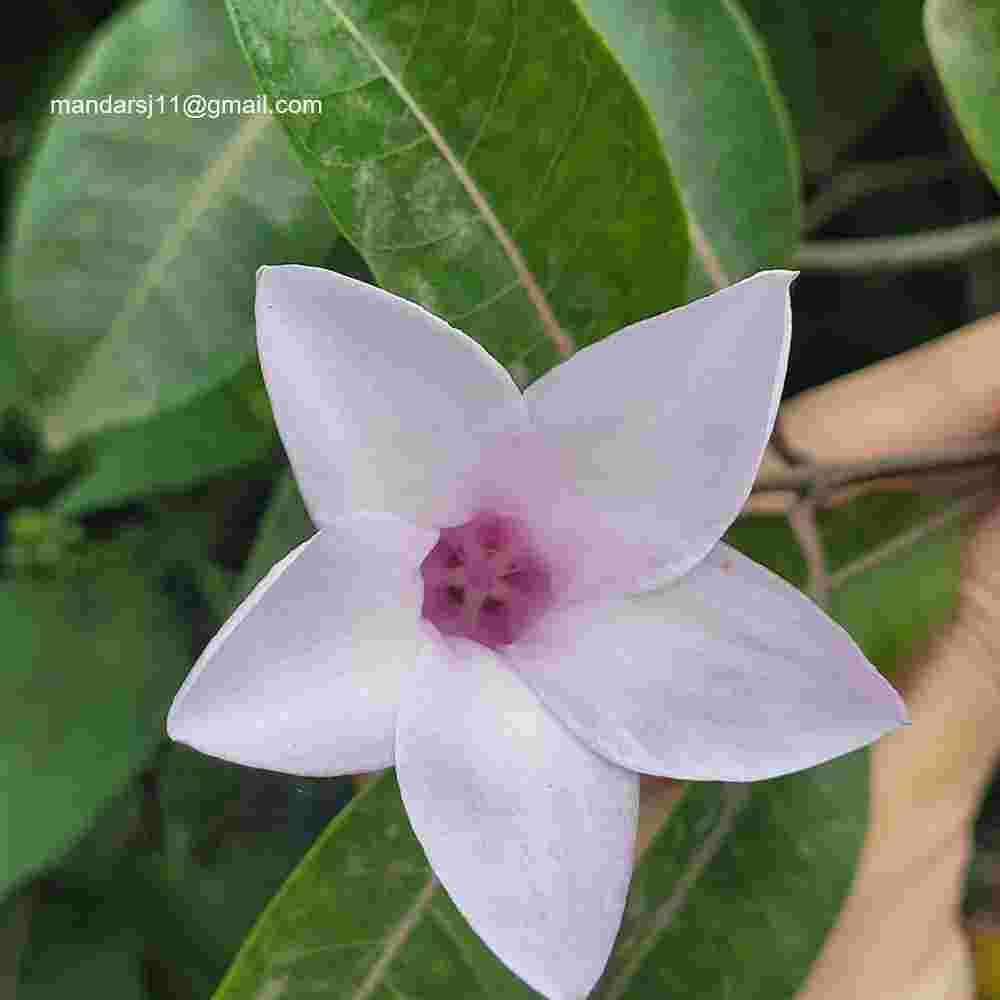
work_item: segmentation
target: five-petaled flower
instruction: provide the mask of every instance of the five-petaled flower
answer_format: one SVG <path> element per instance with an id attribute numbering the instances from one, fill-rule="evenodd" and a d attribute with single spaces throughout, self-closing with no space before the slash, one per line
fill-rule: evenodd
<path id="1" fill-rule="evenodd" d="M 292 265 L 262 270 L 256 306 L 260 356 L 277 423 L 318 532 L 275 566 L 212 640 L 175 699 L 168 722 L 171 737 L 229 761 L 296 774 L 324 776 L 396 767 L 407 814 L 437 876 L 479 935 L 516 974 L 549 998 L 583 998 L 600 976 L 620 922 L 632 865 L 640 772 L 689 779 L 749 781 L 802 769 L 859 747 L 906 720 L 903 704 L 845 633 L 802 594 L 719 540 L 746 500 L 776 415 L 790 341 L 789 271 L 765 272 L 661 316 L 639 322 L 578 353 L 520 392 L 504 368 L 475 342 L 411 302 L 333 272 Z"/>

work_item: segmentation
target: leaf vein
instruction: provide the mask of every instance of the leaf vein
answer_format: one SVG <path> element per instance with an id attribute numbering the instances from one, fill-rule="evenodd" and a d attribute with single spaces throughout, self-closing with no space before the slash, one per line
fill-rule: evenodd
<path id="1" fill-rule="evenodd" d="M 355 160 L 346 160 L 330 161 L 326 164 L 334 168 L 356 169 L 367 165 L 386 161 L 401 155 L 421 146 L 432 142 L 426 134 L 421 134 L 416 139 L 380 153 L 371 155 Z"/>
<path id="2" fill-rule="evenodd" d="M 592 996 L 603 1000 L 620 1000 L 632 979 L 660 936 L 683 908 L 692 890 L 709 864 L 713 861 L 734 828 L 741 812 L 750 797 L 749 785 L 728 785 L 723 792 L 724 801 L 718 823 L 696 852 L 691 857 L 689 864 L 670 894 L 654 911 L 618 943 L 617 951 L 626 957 L 599 985 Z"/>
<path id="3" fill-rule="evenodd" d="M 120 310 L 110 325 L 106 336 L 97 344 L 114 343 L 122 337 L 155 288 L 161 285 L 167 270 L 180 253 L 186 240 L 194 229 L 202 215 L 212 207 L 214 197 L 239 170 L 262 134 L 272 121 L 269 115 L 255 115 L 246 120 L 223 147 L 219 155 L 215 157 L 193 187 L 188 201 L 165 232 L 157 250 L 148 261 L 140 279 L 123 302 Z M 138 368 L 131 374 L 145 390 L 150 386 L 146 371 Z M 92 351 L 89 364 L 77 375 L 77 384 L 93 362 L 95 355 Z"/>
<path id="4" fill-rule="evenodd" d="M 375 48 L 336 0 L 324 0 L 327 7 L 339 18 L 358 45 L 362 47 L 400 96 L 416 119 L 427 132 L 445 161 L 450 167 L 501 247 L 536 311 L 543 328 L 561 355 L 567 356 L 573 352 L 573 341 L 561 328 L 535 277 L 516 243 L 496 214 L 486 197 L 433 121 L 382 58 Z"/>
<path id="5" fill-rule="evenodd" d="M 388 253 L 433 247 L 450 239 L 462 233 L 473 225 L 482 224 L 483 220 L 476 216 L 468 216 L 462 223 L 446 233 L 440 234 L 431 238 L 411 243 L 397 243 L 378 245 L 366 244 L 365 252 Z"/>
<path id="6" fill-rule="evenodd" d="M 386 939 L 386 947 L 356 991 L 352 995 L 352 1000 L 368 1000 L 378 986 L 382 984 L 392 963 L 431 902 L 438 887 L 438 882 L 432 874 L 411 907 L 406 912 Z"/>
<path id="7" fill-rule="evenodd" d="M 537 186 L 536 210 L 528 213 L 512 228 L 515 234 L 537 217 L 541 208 L 547 200 L 544 196 L 557 166 L 566 154 L 584 117 L 593 90 L 594 75 L 590 61 L 584 57 L 583 62 L 587 69 L 586 84 L 582 92 L 573 121 L 567 130 L 563 140 L 553 154 Z"/>
<path id="8" fill-rule="evenodd" d="M 520 287 L 516 279 L 502 287 L 492 294 L 482 299 L 472 307 L 459 314 L 453 315 L 449 317 L 449 322 L 453 323 L 463 320 L 500 300 L 514 290 Z"/>
<path id="9" fill-rule="evenodd" d="M 434 925 L 438 927 L 453 944 L 466 962 L 472 976 L 484 997 L 489 997 L 489 992 L 481 978 L 475 963 L 469 960 L 467 952 L 467 945 L 460 937 L 446 918 L 433 907 L 428 910 L 428 915 Z"/>
<path id="10" fill-rule="evenodd" d="M 517 19 L 516 0 L 511 0 L 511 34 L 502 70 L 498 76 L 498 82 L 489 106 L 484 112 L 481 122 L 469 146 L 462 157 L 462 162 L 468 165 L 472 154 L 485 132 L 489 122 L 494 116 L 499 105 L 503 91 L 509 78 L 517 42 Z"/>
<path id="11" fill-rule="evenodd" d="M 430 7 L 430 0 L 425 0 L 424 8 L 419 23 L 414 31 L 408 51 L 401 62 L 399 74 L 401 81 L 405 76 L 406 72 L 416 51 L 418 43 L 424 29 Z"/>

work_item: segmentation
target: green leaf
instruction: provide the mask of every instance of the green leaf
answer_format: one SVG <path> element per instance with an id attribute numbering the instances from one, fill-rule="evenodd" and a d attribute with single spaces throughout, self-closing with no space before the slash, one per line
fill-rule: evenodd
<path id="1" fill-rule="evenodd" d="M 593 999 L 697 996 L 701 1000 L 738 996 L 743 1000 L 792 1000 L 834 920 L 849 887 L 866 826 L 868 793 L 866 757 L 862 751 L 795 775 L 749 785 L 691 784 L 644 856 L 633 881 L 622 934 L 606 974 Z"/>
<path id="2" fill-rule="evenodd" d="M 902 549 L 865 571 L 850 576 L 834 590 L 830 613 L 849 631 L 875 665 L 889 673 L 924 644 L 950 617 L 957 603 L 960 574 L 961 530 L 953 523 Z M 849 561 L 916 528 L 942 507 L 939 502 L 916 496 L 875 495 L 864 497 L 840 511 L 837 520 L 826 527 L 834 570 L 844 569 Z"/>
<path id="3" fill-rule="evenodd" d="M 816 952 L 848 886 L 865 824 L 867 791 L 864 755 L 852 756 L 803 774 L 750 786 L 694 785 L 645 855 L 634 880 L 623 941 L 626 949 L 596 996 L 686 995 L 682 984 L 698 983 L 697 997 L 724 997 L 738 983 L 741 996 L 790 997 Z M 434 879 L 404 813 L 394 775 L 381 778 L 332 823 L 263 915 L 217 993 L 216 1000 L 247 1000 L 280 988 L 285 998 L 380 996 L 530 997 L 537 995 L 505 969 L 479 941 Z M 642 992 L 648 984 L 667 980 L 677 992 Z"/>
<path id="4" fill-rule="evenodd" d="M 105 431 L 92 441 L 93 459 L 90 470 L 56 501 L 56 510 L 77 514 L 161 492 L 183 490 L 196 483 L 263 458 L 277 441 L 258 366 L 254 363 L 246 366 L 236 377 L 179 409 L 171 410 L 149 420 Z"/>
<path id="5" fill-rule="evenodd" d="M 56 868 L 45 873 L 62 884 L 72 884 L 96 894 L 111 896 L 116 888 L 128 879 L 138 846 L 148 841 L 148 832 L 143 829 L 150 817 L 148 785 L 144 787 L 143 774 L 139 774 L 115 790 L 114 794 L 102 804 L 100 810 L 81 837 L 75 841 L 70 851 L 60 859 Z"/>
<path id="6" fill-rule="evenodd" d="M 53 447 L 112 425 L 144 419 L 185 402 L 236 375 L 253 354 L 252 301 L 257 266 L 289 259 L 318 261 L 336 236 L 309 182 L 289 152 L 280 129 L 267 114 L 226 114 L 192 121 L 168 105 L 147 119 L 138 114 L 55 114 L 19 196 L 6 272 L 21 356 L 44 396 L 47 435 Z M 220 6 L 191 0 L 147 0 L 103 29 L 61 98 L 86 98 L 202 94 L 208 98 L 251 97 L 255 91 Z"/>
<path id="7" fill-rule="evenodd" d="M 156 915 L 147 922 L 137 913 L 136 918 L 156 938 L 160 955 L 191 983 L 193 996 L 206 997 L 218 982 L 258 914 L 293 869 L 312 839 L 308 832 L 294 828 L 290 808 L 305 783 L 285 776 L 261 774 L 213 759 L 178 745 L 169 750 L 159 779 L 163 821 L 162 854 L 144 867 L 145 889 L 157 897 Z M 336 793 L 339 805 L 343 783 L 328 781 L 321 783 Z"/>
<path id="8" fill-rule="evenodd" d="M 473 933 L 433 877 L 403 810 L 394 774 L 389 772 L 356 797 L 348 808 L 332 822 L 266 910 L 216 994 L 216 1000 L 249 1000 L 273 993 L 289 1000 L 320 995 L 332 1000 L 362 996 L 452 996 L 478 1000 L 525 1000 L 538 995 L 505 970 Z"/>
<path id="9" fill-rule="evenodd" d="M 1000 190 L 1000 122 L 997 111 L 1000 94 L 1000 6 L 992 0 L 927 0 L 925 11 L 925 27 L 927 39 L 936 68 L 956 117 L 970 146 L 996 186 Z"/>
<path id="10" fill-rule="evenodd" d="M 0 363 L 0 418 L 12 407 L 19 403 L 25 394 L 25 378 L 22 364 L 17 352 L 15 338 L 13 333 L 9 306 L 0 298 Z"/>
<path id="11" fill-rule="evenodd" d="M 65 847 L 93 818 L 101 805 L 162 740 L 166 707 L 190 664 L 191 641 L 177 604 L 178 571 L 168 566 L 168 540 L 154 532 L 136 531 L 116 542 L 79 553 L 75 569 L 57 569 L 51 574 L 25 572 L 0 578 L 0 627 L 5 643 L 5 668 L 0 677 L 0 769 L 4 821 L 0 833 L 0 887 L 36 870 Z"/>
<path id="12" fill-rule="evenodd" d="M 63 889 L 34 904 L 32 909 L 28 941 L 21 959 L 16 987 L 13 994 L 20 1000 L 63 1000 L 67 997 L 100 997 L 104 1000 L 147 1000 L 142 962 L 143 941 L 139 933 L 123 920 L 117 907 L 83 891 Z"/>
<path id="13" fill-rule="evenodd" d="M 778 0 L 743 0 L 742 4 L 766 46 L 780 90 L 785 100 L 797 130 L 813 127 L 818 110 L 818 95 L 816 47 L 808 4 Z"/>
<path id="14" fill-rule="evenodd" d="M 841 578 L 848 565 L 914 530 L 942 507 L 940 502 L 900 491 L 863 495 L 820 515 L 819 522 L 835 584 L 829 612 L 844 626 L 868 656 L 883 671 L 890 672 L 927 639 L 947 619 L 955 605 L 958 594 L 960 535 L 956 526 L 942 528 L 866 568 Z M 804 586 L 807 574 L 801 552 L 785 516 L 759 515 L 739 519 L 727 534 L 727 541 L 796 585 Z"/>
<path id="15" fill-rule="evenodd" d="M 868 131 L 890 108 L 923 57 L 919 0 L 853 0 L 832 4 L 816 0 L 743 0 L 743 4 L 769 51 L 781 91 L 787 101 L 794 120 L 805 166 L 811 172 L 829 173 L 846 148 Z M 850 71 L 845 73 L 845 58 L 850 64 Z"/>
<path id="16" fill-rule="evenodd" d="M 625 67 L 654 119 L 690 219 L 693 249 L 715 285 L 727 284 L 760 268 L 784 264 L 799 238 L 799 166 L 783 101 L 772 78 L 768 59 L 745 14 L 727 0 L 710 0 L 694 5 L 684 0 L 577 0 L 580 7 Z"/>
<path id="17" fill-rule="evenodd" d="M 26 945 L 29 931 L 32 903 L 32 896 L 29 889 L 20 893 L 10 893 L 5 896 L 0 896 L 0 991 L 0 995 L 9 996 L 15 995 L 20 961 Z"/>
<path id="18" fill-rule="evenodd" d="M 804 124 L 799 136 L 806 166 L 816 171 L 828 172 L 844 149 L 862 136 L 891 108 L 924 55 L 920 0 L 848 0 L 833 4 L 820 0 L 806 0 L 805 6 L 811 19 L 816 50 L 818 95 L 816 119 L 811 126 Z"/>
<path id="19" fill-rule="evenodd" d="M 323 113 L 284 116 L 283 123 L 342 231 L 358 249 L 382 286 L 419 302 L 476 338 L 502 361 L 538 373 L 555 360 L 554 336 L 543 299 L 559 325 L 581 345 L 682 301 L 687 267 L 686 222 L 653 123 L 627 77 L 570 0 L 552 0 L 544 4 L 424 4 L 398 0 L 373 5 L 353 0 L 228 0 L 237 32 L 263 87 L 274 98 L 322 97 Z"/>

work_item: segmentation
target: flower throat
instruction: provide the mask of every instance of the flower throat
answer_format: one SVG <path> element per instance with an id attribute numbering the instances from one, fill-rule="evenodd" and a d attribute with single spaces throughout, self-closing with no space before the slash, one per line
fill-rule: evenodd
<path id="1" fill-rule="evenodd" d="M 545 563 L 531 545 L 522 525 L 515 519 L 496 514 L 480 513 L 464 524 L 442 530 L 440 539 L 422 563 L 420 569 L 424 584 L 422 615 L 444 634 L 463 636 L 496 650 L 515 641 L 550 603 L 552 591 L 551 575 Z"/>

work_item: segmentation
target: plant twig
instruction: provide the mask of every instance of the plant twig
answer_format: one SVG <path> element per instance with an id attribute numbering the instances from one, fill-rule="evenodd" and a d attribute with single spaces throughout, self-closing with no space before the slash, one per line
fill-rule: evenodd
<path id="1" fill-rule="evenodd" d="M 517 279 L 535 310 L 541 327 L 561 357 L 569 357 L 575 349 L 574 341 L 561 327 L 534 273 L 529 266 L 511 231 L 500 221 L 489 199 L 470 173 L 464 156 L 454 149 L 434 120 L 404 83 L 403 79 L 384 58 L 348 12 L 348 6 L 340 0 L 325 0 L 325 5 L 339 22 L 358 47 L 378 70 L 413 115 L 465 191 L 476 210 L 506 256 Z"/>
<path id="2" fill-rule="evenodd" d="M 830 492 L 848 486 L 887 478 L 925 475 L 960 469 L 994 464 L 1000 461 L 1000 435 L 990 435 L 938 447 L 897 454 L 859 462 L 823 465 L 810 463 L 797 465 L 785 471 L 762 476 L 753 486 L 752 493 L 790 492 L 801 495 L 816 494 L 827 496 Z"/>
<path id="3" fill-rule="evenodd" d="M 818 603 L 825 605 L 833 592 L 853 577 L 908 549 L 930 534 L 992 501 L 996 496 L 996 485 L 962 496 L 920 524 L 906 531 L 833 573 L 828 571 L 822 539 L 816 520 L 817 509 L 831 498 L 831 494 L 844 487 L 900 476 L 936 475 L 946 471 L 1000 463 L 1000 433 L 924 450 L 885 456 L 862 462 L 822 465 L 802 458 L 803 453 L 791 447 L 777 424 L 771 443 L 776 454 L 792 467 L 784 471 L 761 477 L 753 487 L 753 493 L 790 492 L 797 496 L 786 515 L 807 564 L 808 574 L 807 590 Z"/>
<path id="4" fill-rule="evenodd" d="M 817 520 L 817 504 L 814 496 L 800 497 L 787 513 L 788 522 L 795 536 L 806 563 L 808 576 L 806 590 L 816 603 L 823 607 L 827 607 L 832 589 L 825 551 Z"/>
<path id="5" fill-rule="evenodd" d="M 825 551 L 817 519 L 819 500 L 818 492 L 807 488 L 799 489 L 797 500 L 787 513 L 788 522 L 806 562 L 808 575 L 806 590 L 820 606 L 827 606 L 830 594 L 830 580 Z M 783 423 L 779 414 L 773 427 L 770 444 L 780 459 L 791 468 L 815 468 L 815 463 L 809 454 L 793 446 L 785 433 Z"/>
<path id="6" fill-rule="evenodd" d="M 860 164 L 834 177 L 830 184 L 804 206 L 803 231 L 812 232 L 821 227 L 862 198 L 877 193 L 898 190 L 917 184 L 928 184 L 947 177 L 951 174 L 966 169 L 964 165 L 946 157 L 936 156 L 913 156 L 890 162 Z"/>
<path id="7" fill-rule="evenodd" d="M 788 466 L 798 466 L 812 463 L 811 456 L 791 444 L 784 429 L 784 424 L 781 413 L 779 412 L 774 423 L 769 444 L 780 459 Z"/>
<path id="8" fill-rule="evenodd" d="M 707 276 L 715 289 L 720 289 L 731 283 L 716 254 L 712 248 L 704 232 L 692 217 L 689 221 L 689 234 L 693 248 L 701 262 Z"/>
<path id="9" fill-rule="evenodd" d="M 864 273 L 938 267 L 1000 245 L 1000 218 L 991 218 L 911 235 L 862 239 L 808 241 L 800 245 L 794 257 L 794 265 L 802 270 L 842 273 Z"/>

